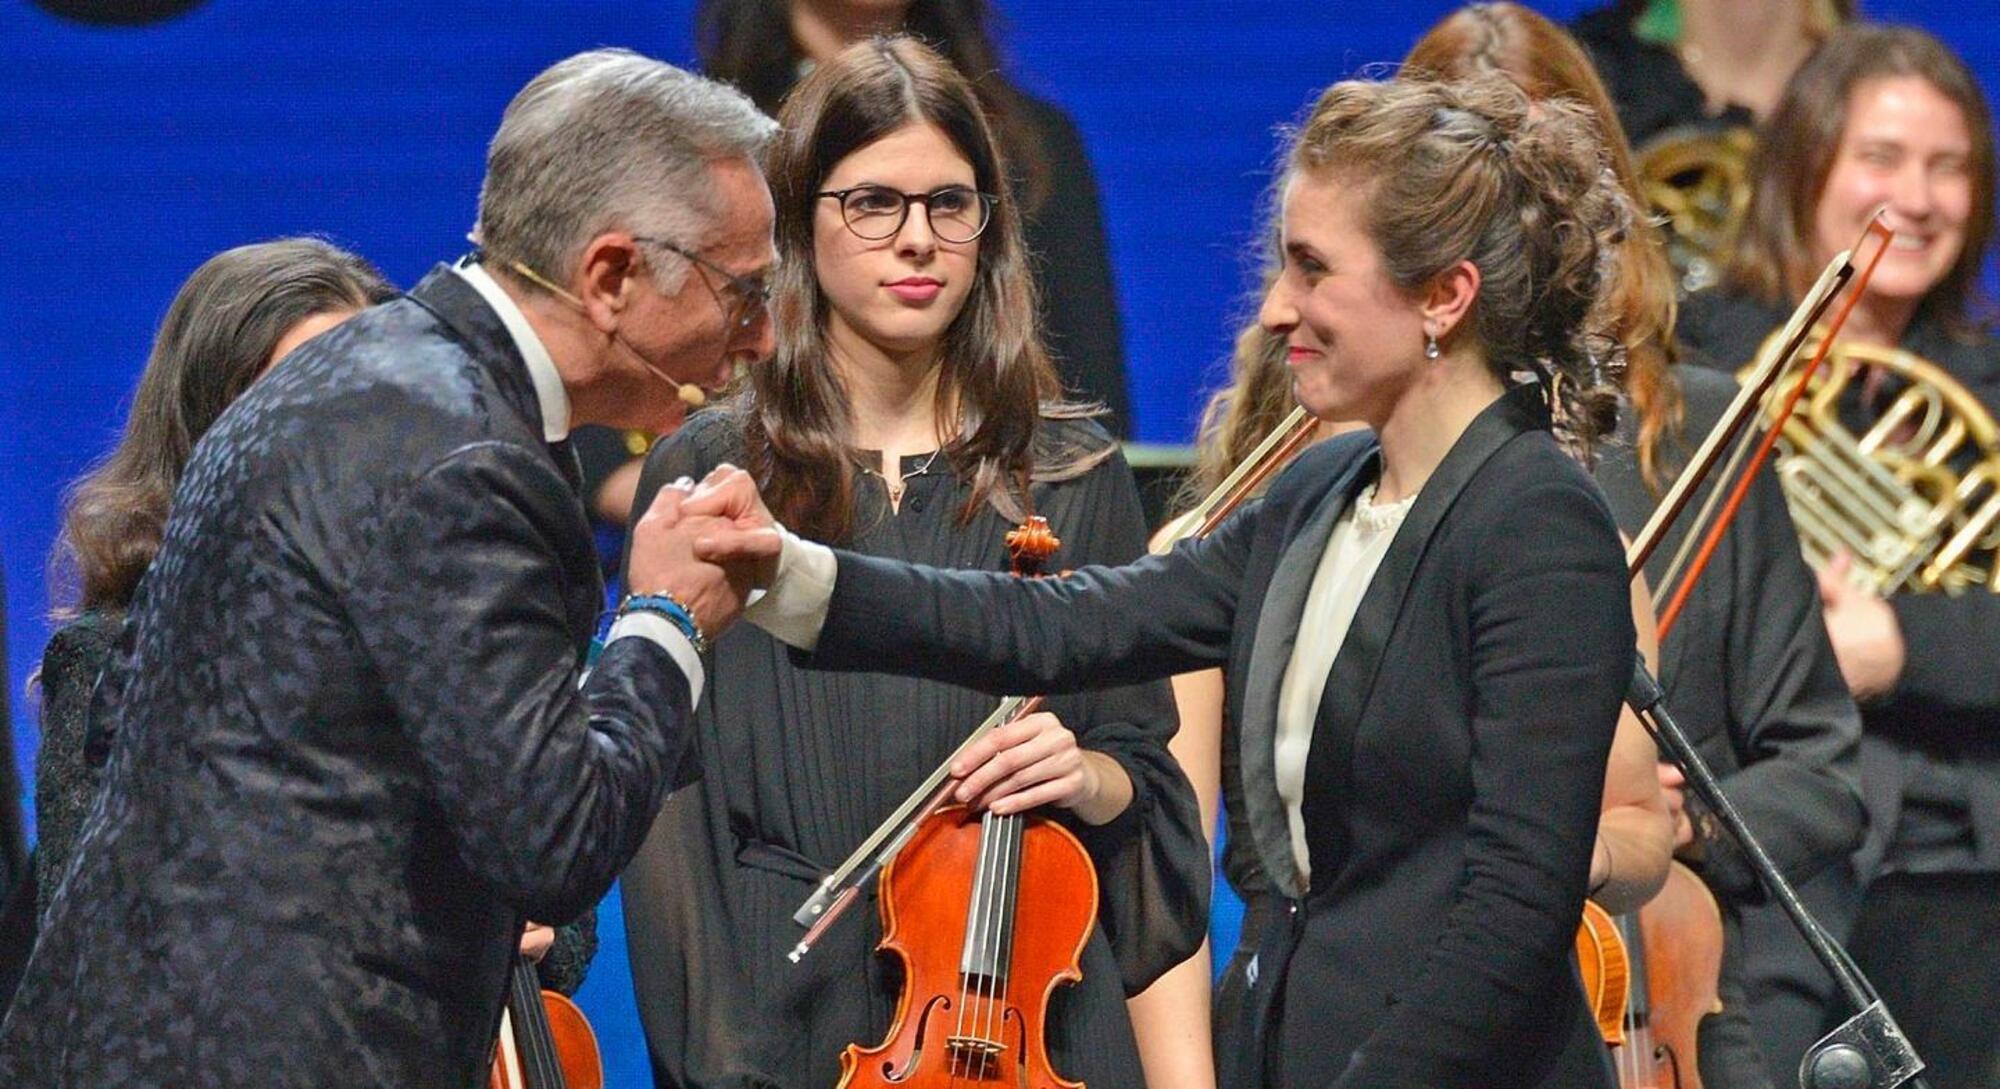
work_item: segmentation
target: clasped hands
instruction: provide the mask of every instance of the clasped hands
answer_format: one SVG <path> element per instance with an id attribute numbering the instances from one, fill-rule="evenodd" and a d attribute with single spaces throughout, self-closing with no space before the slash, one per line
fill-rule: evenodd
<path id="1" fill-rule="evenodd" d="M 685 478 L 663 487 L 635 526 L 627 580 L 632 593 L 670 593 L 687 606 L 705 635 L 712 640 L 740 616 L 753 591 L 770 589 L 777 575 L 786 535 L 764 503 L 751 474 L 724 463 L 697 484 Z M 1087 823 L 1102 825 L 1128 808 L 1134 789 L 1123 766 L 1107 755 L 1081 748 L 1074 733 L 1052 713 L 1038 711 L 996 729 L 961 755 L 951 770 L 959 783 L 954 800 L 976 807 L 1010 814 L 1049 804 L 1069 809 Z"/>
<path id="2" fill-rule="evenodd" d="M 770 587 L 783 545 L 782 533 L 764 503 L 751 475 L 727 464 L 719 466 L 698 484 L 684 477 L 661 488 L 635 525 L 627 576 L 628 588 L 634 593 L 670 593 L 686 606 L 705 635 L 713 639 L 737 619 L 752 591 Z"/>

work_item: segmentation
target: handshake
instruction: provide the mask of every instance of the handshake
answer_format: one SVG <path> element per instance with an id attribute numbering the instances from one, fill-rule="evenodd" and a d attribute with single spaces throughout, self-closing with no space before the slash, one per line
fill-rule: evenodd
<path id="1" fill-rule="evenodd" d="M 701 631 L 712 640 L 739 617 L 751 592 L 768 588 L 775 577 L 785 534 L 764 504 L 754 479 L 745 471 L 723 463 L 697 484 L 684 477 L 661 488 L 634 527 L 627 571 L 627 591 L 636 594 L 670 592 L 689 609 Z"/>

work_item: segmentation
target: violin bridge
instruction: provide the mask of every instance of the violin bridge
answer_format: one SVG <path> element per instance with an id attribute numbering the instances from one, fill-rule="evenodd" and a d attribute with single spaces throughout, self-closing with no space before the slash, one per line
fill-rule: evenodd
<path id="1" fill-rule="evenodd" d="M 951 1035 L 947 1041 L 949 1049 L 958 1053 L 969 1053 L 983 1057 L 1000 1057 L 1007 1050 L 1004 1042 L 975 1036 L 959 1035 Z"/>

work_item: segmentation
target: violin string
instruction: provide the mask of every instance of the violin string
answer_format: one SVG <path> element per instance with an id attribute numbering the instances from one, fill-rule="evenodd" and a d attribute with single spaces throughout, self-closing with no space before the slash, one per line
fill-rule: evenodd
<path id="1" fill-rule="evenodd" d="M 541 1004 L 539 981 L 532 967 L 524 962 L 521 966 L 524 985 L 522 993 L 538 1007 L 529 1011 L 534 1027 L 531 1031 L 534 1041 L 533 1049 L 537 1056 L 537 1064 L 543 1079 L 540 1085 L 553 1088 L 561 1085 L 560 1075 L 544 1009 L 539 1008 Z"/>
<path id="2" fill-rule="evenodd" d="M 948 1066 L 952 1081 L 956 1083 L 960 1069 L 961 1050 L 957 1043 L 965 1038 L 970 979 L 965 969 L 970 959 L 963 947 L 961 953 L 959 971 L 961 986 L 959 994 L 953 1035 L 947 1042 Z M 971 911 L 976 910 L 976 904 L 972 903 L 969 892 L 968 911 L 968 931 L 963 940 L 969 943 L 971 939 L 970 930 Z M 976 889 L 978 884 L 978 866 L 976 862 L 970 888 Z"/>
<path id="3" fill-rule="evenodd" d="M 978 962 L 980 966 L 980 998 L 975 1028 L 979 1069 L 978 1076 L 982 1081 L 990 1076 L 990 1025 L 994 1000 L 993 946 L 998 920 L 996 897 L 1000 868 L 1004 858 L 1006 817 L 989 813 L 990 829 L 988 836 L 990 849 L 982 880 L 981 921 Z"/>
<path id="4" fill-rule="evenodd" d="M 1004 1047 L 1008 986 L 1011 979 L 1011 960 L 1018 914 L 1018 882 L 1021 871 L 1025 839 L 1024 826 L 1026 814 L 1016 813 L 1009 816 L 1009 834 L 1007 841 L 1009 860 L 1002 879 L 1003 923 L 1000 947 L 996 953 L 996 973 L 1000 995 L 1000 1006 L 996 1013 L 995 1039 Z M 1011 1057 L 1016 1064 L 1022 1063 L 1024 1056 L 1016 1054 Z"/>
<path id="5" fill-rule="evenodd" d="M 1005 1044 L 1005 1029 L 1009 975 L 1008 955 L 1011 948 L 1015 917 L 1014 886 L 1019 864 L 1022 815 L 1015 812 L 1004 818 L 1006 831 L 1001 844 L 1003 855 L 995 890 L 996 936 L 992 959 L 995 996 L 989 1038 L 993 1041 L 995 1061 L 1000 1063 L 1000 1050 Z"/>
<path id="6" fill-rule="evenodd" d="M 509 1021 L 514 1040 L 516 1057 L 524 1078 L 539 1077 L 539 1056 L 535 1053 L 532 1036 L 527 1027 L 521 961 L 517 956 L 510 973 L 510 1003 L 513 1007 Z"/>
<path id="7" fill-rule="evenodd" d="M 988 812 L 990 852 L 983 874 L 981 912 L 981 937 L 979 952 L 981 998 L 976 1026 L 979 1043 L 979 1076 L 984 1079 L 990 1076 L 990 1048 L 992 1015 L 995 1001 L 996 982 L 993 961 L 993 939 L 998 920 L 997 893 L 1003 864 L 1008 817 Z"/>
<path id="8" fill-rule="evenodd" d="M 984 870 L 987 846 L 987 820 L 982 816 L 980 842 L 969 891 L 967 924 L 965 938 L 966 948 L 961 950 L 961 989 L 954 1041 L 966 1041 L 968 1020 L 972 1016 L 970 1008 L 975 980 L 968 968 L 976 966 L 977 933 L 980 910 L 977 894 L 982 885 L 981 876 Z M 955 1078 L 960 1068 L 961 1049 L 955 1045 L 950 1048 L 952 1055 L 951 1069 Z"/>

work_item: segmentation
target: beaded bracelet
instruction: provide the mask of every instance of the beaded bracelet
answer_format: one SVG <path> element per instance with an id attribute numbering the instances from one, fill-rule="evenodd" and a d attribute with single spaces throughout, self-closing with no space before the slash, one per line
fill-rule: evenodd
<path id="1" fill-rule="evenodd" d="M 623 599 L 618 610 L 620 617 L 636 612 L 647 612 L 664 617 L 675 625 L 688 639 L 698 654 L 707 654 L 709 647 L 709 641 L 696 622 L 690 609 L 673 594 L 666 592 L 630 594 Z"/>

